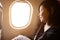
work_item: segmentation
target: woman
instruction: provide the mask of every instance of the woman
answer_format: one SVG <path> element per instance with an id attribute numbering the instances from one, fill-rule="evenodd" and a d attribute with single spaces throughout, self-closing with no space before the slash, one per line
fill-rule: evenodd
<path id="1" fill-rule="evenodd" d="M 34 38 L 36 39 L 33 40 L 60 40 L 60 6 L 58 2 L 56 1 L 58 0 L 45 0 L 43 1 L 42 1 L 39 7 L 39 13 L 40 11 L 39 15 L 41 22 L 44 23 L 44 32 L 39 38 L 38 36 Z M 45 28 L 48 27 L 47 29 Z M 38 37 L 38 38 L 37 39 L 37 37 Z"/>

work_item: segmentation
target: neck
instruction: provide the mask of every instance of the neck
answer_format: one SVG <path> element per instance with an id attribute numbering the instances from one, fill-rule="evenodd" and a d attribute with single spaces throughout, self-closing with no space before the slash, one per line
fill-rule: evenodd
<path id="1" fill-rule="evenodd" d="M 46 23 L 44 27 L 44 32 L 48 30 L 51 26 L 50 26 Z"/>

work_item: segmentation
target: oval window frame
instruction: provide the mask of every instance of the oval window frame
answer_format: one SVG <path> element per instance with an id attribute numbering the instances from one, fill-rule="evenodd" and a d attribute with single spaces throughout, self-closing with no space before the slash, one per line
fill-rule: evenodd
<path id="1" fill-rule="evenodd" d="M 26 1 L 13 1 L 9 8 L 9 22 L 10 26 L 14 29 L 24 29 L 28 27 L 30 25 L 32 17 L 33 12 L 33 8 L 30 2 L 25 0 Z M 18 28 L 13 25 L 11 21 L 11 10 L 12 4 L 13 6 L 15 2 L 20 2 L 29 4 L 30 8 L 31 8 L 30 11 L 30 16 L 29 21 L 25 26 L 19 27 Z"/>

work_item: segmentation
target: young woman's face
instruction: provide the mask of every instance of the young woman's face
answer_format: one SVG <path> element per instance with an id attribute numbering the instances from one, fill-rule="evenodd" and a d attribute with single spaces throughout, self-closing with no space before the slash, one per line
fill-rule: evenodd
<path id="1" fill-rule="evenodd" d="M 42 22 L 46 23 L 48 18 L 49 14 L 46 8 L 44 8 L 41 4 L 40 8 L 40 12 L 39 15 L 41 22 Z"/>

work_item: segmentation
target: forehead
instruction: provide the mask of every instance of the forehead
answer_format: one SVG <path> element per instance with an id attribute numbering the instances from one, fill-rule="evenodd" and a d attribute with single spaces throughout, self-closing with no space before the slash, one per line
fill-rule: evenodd
<path id="1" fill-rule="evenodd" d="M 43 6 L 40 6 L 40 11 L 43 10 Z"/>
<path id="2" fill-rule="evenodd" d="M 42 4 L 40 7 L 40 11 L 46 9 Z"/>

